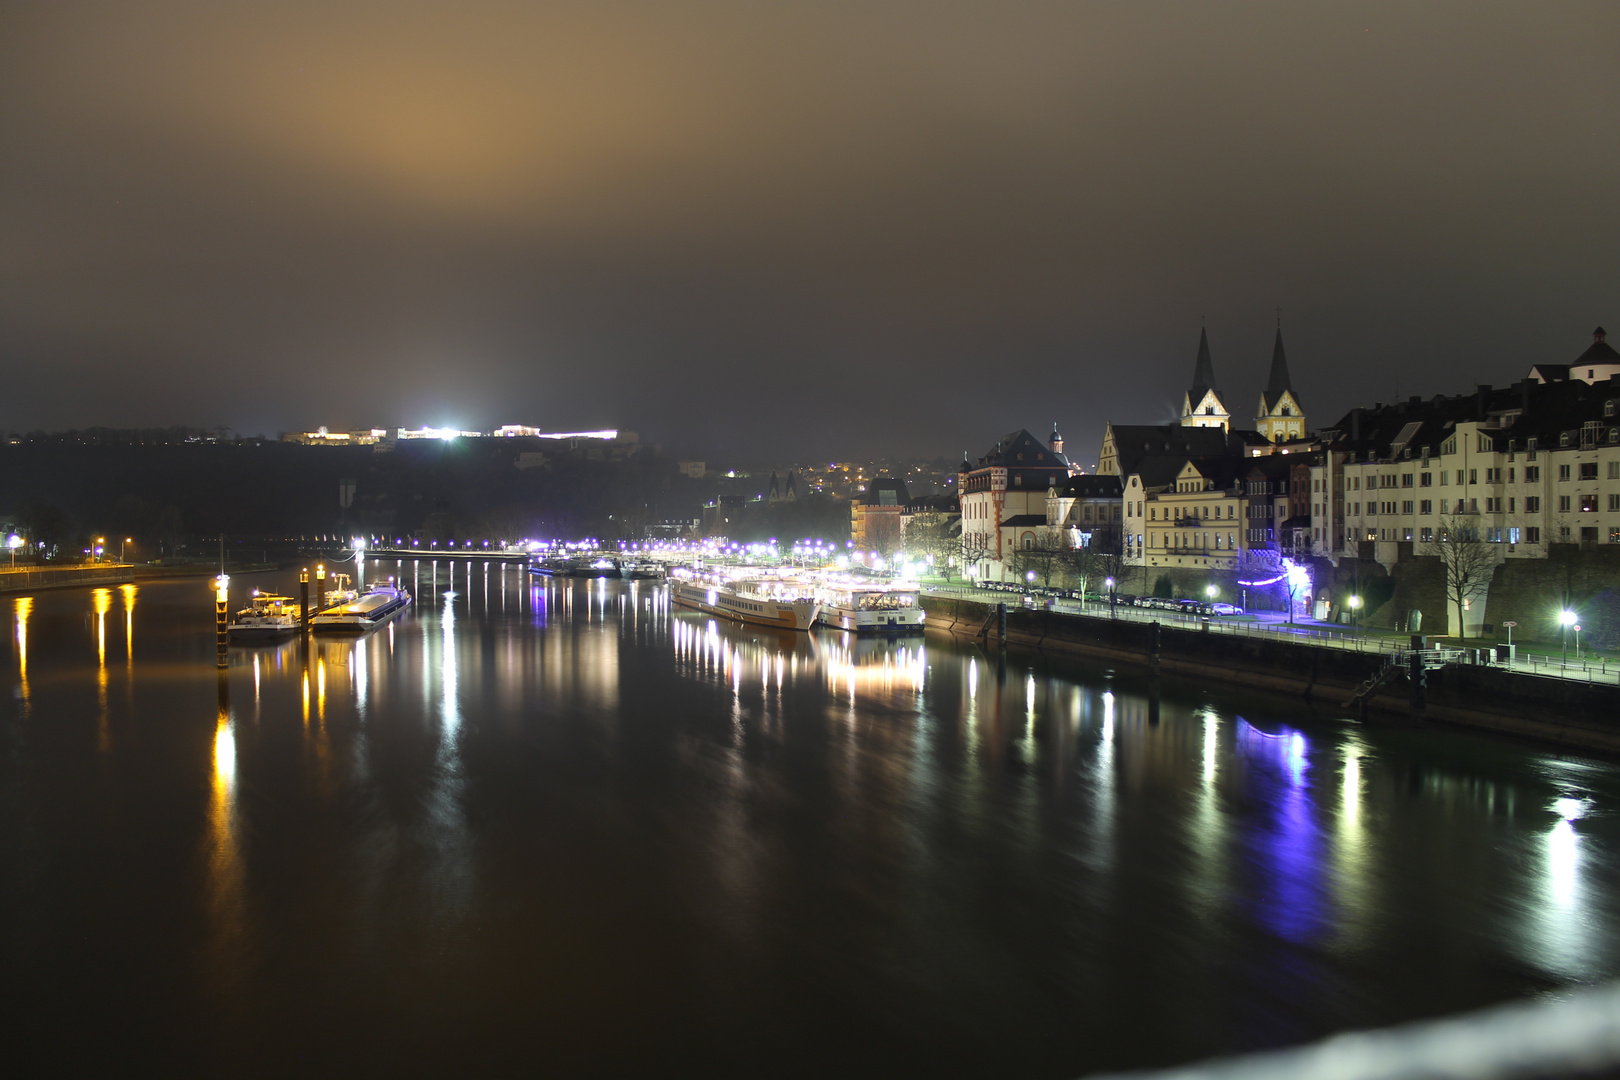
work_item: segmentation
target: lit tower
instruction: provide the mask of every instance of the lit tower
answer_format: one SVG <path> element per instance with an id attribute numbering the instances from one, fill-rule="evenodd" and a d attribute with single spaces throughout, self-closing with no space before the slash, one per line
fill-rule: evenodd
<path id="1" fill-rule="evenodd" d="M 1261 397 L 1255 426 L 1259 433 L 1273 443 L 1305 438 L 1306 432 L 1306 418 L 1291 386 L 1284 349 L 1279 325 L 1276 335 L 1267 386 Z"/>
<path id="2" fill-rule="evenodd" d="M 1206 329 L 1201 331 L 1200 342 L 1192 383 L 1186 395 L 1180 422 L 1183 427 L 1218 427 L 1224 432 L 1229 431 L 1230 415 L 1221 399 L 1214 380 L 1212 363 Z"/>

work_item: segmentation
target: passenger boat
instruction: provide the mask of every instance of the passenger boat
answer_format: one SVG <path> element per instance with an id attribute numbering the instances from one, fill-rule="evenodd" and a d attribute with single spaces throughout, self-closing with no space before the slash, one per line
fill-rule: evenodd
<path id="1" fill-rule="evenodd" d="M 924 629 L 925 614 L 914 590 L 867 585 L 826 584 L 817 591 L 817 598 L 821 601 L 820 620 L 822 625 L 858 634 L 884 633 L 895 634 L 920 632 Z"/>
<path id="2" fill-rule="evenodd" d="M 813 597 L 802 595 L 804 588 L 794 588 L 795 582 L 765 580 L 732 582 L 679 579 L 671 582 L 671 599 L 673 603 L 750 625 L 793 630 L 809 630 L 816 620 L 820 605 Z"/>
<path id="3" fill-rule="evenodd" d="M 294 598 L 255 591 L 250 598 L 250 606 L 239 611 L 227 628 L 228 639 L 235 641 L 259 641 L 272 640 L 294 634 L 299 629 L 300 607 Z"/>
<path id="4" fill-rule="evenodd" d="M 625 559 L 620 562 L 619 573 L 621 578 L 627 580 L 636 580 L 659 579 L 664 577 L 666 572 L 663 563 L 650 560 L 643 560 Z"/>
<path id="5" fill-rule="evenodd" d="M 363 633 L 390 620 L 411 603 L 411 595 L 404 589 L 392 583 L 373 587 L 355 600 L 329 608 L 313 616 L 310 621 L 311 629 L 317 632 L 340 632 Z"/>

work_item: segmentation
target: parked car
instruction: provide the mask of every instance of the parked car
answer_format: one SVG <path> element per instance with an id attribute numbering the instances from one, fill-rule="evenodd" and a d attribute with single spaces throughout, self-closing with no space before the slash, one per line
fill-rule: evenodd
<path id="1" fill-rule="evenodd" d="M 1211 612 L 1218 616 L 1234 616 L 1243 614 L 1243 608 L 1228 603 L 1217 602 L 1210 605 Z"/>

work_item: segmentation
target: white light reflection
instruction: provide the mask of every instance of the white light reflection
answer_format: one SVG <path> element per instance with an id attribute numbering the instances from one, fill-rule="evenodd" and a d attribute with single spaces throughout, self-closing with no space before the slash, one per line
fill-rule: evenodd
<path id="1" fill-rule="evenodd" d="M 1216 717 L 1212 711 L 1206 710 L 1203 717 L 1204 727 L 1203 756 L 1203 778 L 1206 785 L 1212 785 L 1216 779 L 1217 767 L 1218 733 Z"/>
<path id="2" fill-rule="evenodd" d="M 444 599 L 441 620 L 442 629 L 440 674 L 441 690 L 441 713 L 444 725 L 444 745 L 449 749 L 450 757 L 454 757 L 453 741 L 460 725 L 458 702 L 457 671 L 455 641 L 455 615 L 453 605 L 453 594 L 447 594 Z"/>
<path id="3" fill-rule="evenodd" d="M 1579 858 L 1579 839 L 1571 821 L 1565 817 L 1555 824 L 1548 840 L 1548 883 L 1550 896 L 1554 904 L 1565 910 L 1573 909 L 1576 905 Z"/>
<path id="4" fill-rule="evenodd" d="M 355 643 L 351 657 L 351 675 L 354 681 L 354 687 L 357 715 L 363 719 L 366 714 L 367 693 L 368 687 L 367 648 L 368 642 L 362 637 Z"/>

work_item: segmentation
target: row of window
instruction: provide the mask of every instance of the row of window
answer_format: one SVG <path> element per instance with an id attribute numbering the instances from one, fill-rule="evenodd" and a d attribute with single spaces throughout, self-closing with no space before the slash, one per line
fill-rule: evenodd
<path id="1" fill-rule="evenodd" d="M 1480 483 L 1479 473 L 1483 471 L 1485 484 L 1500 484 L 1504 482 L 1504 470 L 1500 468 L 1439 470 L 1439 487 L 1454 483 L 1462 487 Z M 1376 474 L 1366 476 L 1366 489 L 1373 490 L 1399 487 L 1412 488 L 1415 475 L 1418 487 L 1436 486 L 1433 482 L 1434 472 L 1424 472 L 1416 474 Z M 1599 479 L 1598 462 L 1578 462 L 1578 475 L 1571 463 L 1558 465 L 1558 481 L 1569 481 L 1577 477 L 1582 481 L 1594 481 Z M 1540 483 L 1540 466 L 1525 466 L 1523 470 L 1523 483 Z M 1607 462 L 1606 479 L 1620 479 L 1620 459 Z M 1510 467 L 1505 470 L 1505 483 L 1517 483 L 1517 469 Z M 1352 475 L 1348 478 L 1350 491 L 1361 490 L 1361 477 Z M 1321 478 L 1317 478 L 1315 489 L 1321 491 Z"/>
<path id="2" fill-rule="evenodd" d="M 1359 538 L 1371 541 L 1397 541 L 1431 543 L 1438 537 L 1443 543 L 1449 539 L 1446 529 L 1404 527 L 1360 530 L 1347 528 L 1346 541 L 1354 544 Z M 1481 538 L 1487 542 L 1514 545 L 1521 543 L 1538 544 L 1542 542 L 1542 530 L 1538 527 L 1485 527 L 1482 538 L 1478 530 L 1459 530 L 1457 539 L 1470 540 Z M 1597 543 L 1599 529 L 1595 527 L 1582 527 L 1579 534 L 1582 542 Z M 1567 543 L 1576 540 L 1572 526 L 1560 526 L 1557 531 L 1559 541 Z M 1608 527 L 1607 534 L 1609 544 L 1620 544 L 1620 527 Z"/>
<path id="3" fill-rule="evenodd" d="M 1605 497 L 1595 494 L 1582 494 L 1576 496 L 1564 495 L 1558 496 L 1557 507 L 1559 513 L 1582 512 L 1599 512 L 1601 500 L 1606 502 L 1606 511 L 1620 512 L 1620 494 L 1610 494 Z M 1420 515 L 1429 515 L 1435 512 L 1434 500 L 1366 502 L 1364 516 L 1395 515 L 1411 515 L 1415 512 Z M 1518 513 L 1518 497 L 1488 497 L 1484 500 L 1486 513 Z M 1440 500 L 1440 513 L 1470 514 L 1479 512 L 1478 499 L 1456 499 L 1454 510 L 1449 507 L 1447 500 Z M 1542 510 L 1542 499 L 1538 496 L 1523 497 L 1523 509 L 1525 514 L 1539 514 Z M 1363 516 L 1363 503 L 1353 502 L 1349 504 L 1350 516 Z"/>

